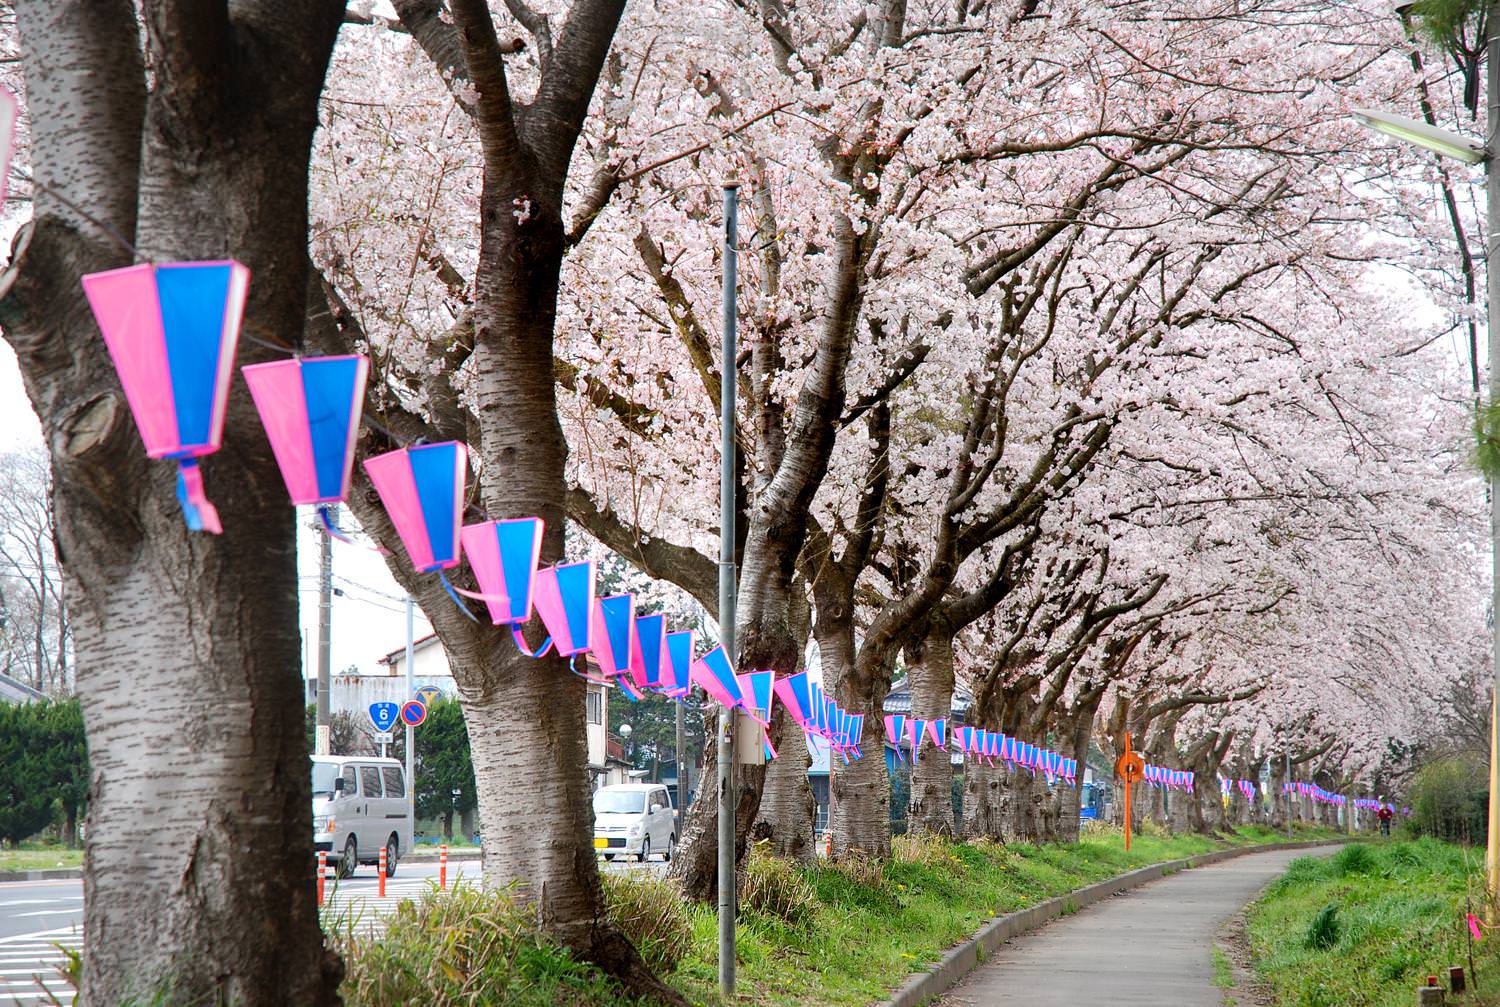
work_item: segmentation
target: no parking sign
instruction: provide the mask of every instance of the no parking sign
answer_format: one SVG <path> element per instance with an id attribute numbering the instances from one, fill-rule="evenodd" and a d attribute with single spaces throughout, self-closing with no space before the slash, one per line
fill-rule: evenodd
<path id="1" fill-rule="evenodd" d="M 403 722 L 412 727 L 418 726 L 425 721 L 427 713 L 427 707 L 419 700 L 411 700 L 402 705 L 400 712 L 400 716 Z"/>

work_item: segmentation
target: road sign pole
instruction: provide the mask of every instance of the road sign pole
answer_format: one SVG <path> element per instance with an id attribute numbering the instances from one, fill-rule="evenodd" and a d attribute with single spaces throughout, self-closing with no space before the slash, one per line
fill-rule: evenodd
<path id="1" fill-rule="evenodd" d="M 721 409 L 721 500 L 718 619 L 721 643 L 732 666 L 738 663 L 735 645 L 736 595 L 735 556 L 736 483 L 735 450 L 737 360 L 736 249 L 738 181 L 730 178 L 723 183 L 723 235 Z M 721 711 L 717 749 L 719 784 L 717 869 L 718 905 L 718 966 L 720 995 L 727 999 L 734 997 L 736 979 L 735 972 L 736 919 L 734 709 Z"/>
<path id="2" fill-rule="evenodd" d="M 416 821 L 415 809 L 414 748 L 413 727 L 408 723 L 405 727 L 405 769 L 408 818 L 412 825 L 414 833 Z M 406 634 L 404 667 L 406 679 L 406 696 L 410 700 L 413 683 L 414 639 L 414 602 L 411 596 L 407 595 L 405 602 Z"/>

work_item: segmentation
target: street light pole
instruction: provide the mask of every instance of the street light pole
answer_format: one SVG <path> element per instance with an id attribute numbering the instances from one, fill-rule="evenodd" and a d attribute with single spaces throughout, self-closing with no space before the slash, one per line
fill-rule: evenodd
<path id="1" fill-rule="evenodd" d="M 331 624 L 332 568 L 331 536 L 328 530 L 320 527 L 319 605 L 315 737 L 315 754 L 324 755 L 331 754 Z M 337 520 L 337 504 L 330 507 L 330 520 Z"/>
<path id="2" fill-rule="evenodd" d="M 723 184 L 723 249 L 721 407 L 721 539 L 719 566 L 719 626 L 721 643 L 732 666 L 737 664 L 735 632 L 736 573 L 735 566 L 735 454 L 737 359 L 736 248 L 738 181 L 730 177 Z M 721 709 L 717 747 L 719 793 L 717 867 L 719 941 L 718 952 L 720 996 L 731 999 L 735 990 L 736 897 L 735 844 L 734 710 Z"/>
<path id="3" fill-rule="evenodd" d="M 1500 270 L 1495 255 L 1500 249 L 1496 229 L 1500 224 L 1500 197 L 1495 176 L 1495 164 L 1500 141 L 1496 134 L 1500 126 L 1500 3 L 1491 3 L 1486 15 L 1486 86 L 1487 128 L 1485 142 L 1486 202 L 1486 330 L 1489 362 L 1488 391 L 1491 413 L 1500 403 L 1500 305 Z M 1498 710 L 1492 710 L 1489 803 L 1486 857 L 1489 921 L 1495 924 L 1500 895 L 1500 765 L 1496 758 L 1500 725 L 1495 721 Z M 1492 667 L 1495 695 L 1500 698 L 1500 473 L 1492 473 L 1489 488 L 1492 556 Z"/>

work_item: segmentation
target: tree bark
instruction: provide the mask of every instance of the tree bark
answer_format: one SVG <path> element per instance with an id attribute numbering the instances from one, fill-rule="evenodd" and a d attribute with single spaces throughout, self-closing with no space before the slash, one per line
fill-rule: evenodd
<path id="1" fill-rule="evenodd" d="M 921 641 L 907 648 L 909 682 L 913 716 L 927 721 L 950 717 L 954 684 L 954 656 L 952 636 L 945 623 L 935 620 Z M 911 801 L 907 816 L 909 832 L 953 836 L 955 829 L 955 812 L 952 796 L 954 773 L 948 752 L 923 744 L 924 753 L 911 768 Z"/>
<path id="2" fill-rule="evenodd" d="M 776 855 L 804 865 L 812 865 L 816 856 L 814 829 L 816 803 L 807 775 L 811 760 L 802 731 L 778 704 L 772 724 L 771 741 L 779 756 L 766 767 L 763 793 L 750 837 L 756 842 L 768 841 L 770 851 Z"/>
<path id="3" fill-rule="evenodd" d="M 223 536 L 192 535 L 181 518 L 170 464 L 147 461 L 79 284 L 79 274 L 126 265 L 128 241 L 149 261 L 237 258 L 252 270 L 243 330 L 273 335 L 299 332 L 305 285 L 308 162 L 323 74 L 342 13 L 342 3 L 246 2 L 206 13 L 146 4 L 153 83 L 148 100 L 135 9 L 127 2 L 29 0 L 18 5 L 37 184 L 34 218 L 17 236 L 12 263 L 0 281 L 0 323 L 17 354 L 51 454 L 58 549 L 67 581 L 92 775 L 85 861 L 84 959 L 79 1002 L 108 1005 L 135 999 L 263 1005 L 334 1003 L 342 966 L 323 947 L 312 886 L 310 782 L 303 722 L 296 590 L 295 514 L 249 398 L 237 386 L 230 396 L 222 450 L 203 466 L 224 526 Z M 244 340 L 237 364 L 275 358 L 260 345 Z"/>

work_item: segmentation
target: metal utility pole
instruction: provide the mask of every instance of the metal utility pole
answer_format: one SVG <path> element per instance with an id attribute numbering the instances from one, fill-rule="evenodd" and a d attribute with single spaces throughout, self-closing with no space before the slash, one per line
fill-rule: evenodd
<path id="1" fill-rule="evenodd" d="M 685 822 L 686 811 L 690 803 L 689 792 L 690 788 L 685 753 L 685 730 L 684 711 L 682 702 L 674 703 L 675 726 L 675 737 L 674 741 L 677 767 L 677 795 L 679 822 Z"/>
<path id="2" fill-rule="evenodd" d="M 331 537 L 327 529 L 319 525 L 320 539 L 319 612 L 318 665 L 317 672 L 315 754 L 324 755 L 331 754 L 331 720 L 330 699 L 331 677 L 331 631 L 332 563 Z M 337 504 L 330 507 L 330 522 L 337 519 Z"/>
<path id="3" fill-rule="evenodd" d="M 414 632 L 414 602 L 412 596 L 406 595 L 405 602 L 406 636 L 404 665 L 405 669 L 405 699 L 410 700 L 413 696 Z M 405 764 L 406 790 L 409 819 L 415 826 L 414 729 L 408 722 L 405 726 Z"/>
<path id="4" fill-rule="evenodd" d="M 1500 248 L 1495 228 L 1500 225 L 1500 199 L 1495 172 L 1496 157 L 1500 155 L 1500 54 L 1500 3 L 1491 3 L 1486 13 L 1486 84 L 1487 128 L 1484 142 L 1486 182 L 1486 310 L 1489 365 L 1488 382 L 1489 408 L 1492 412 L 1500 406 L 1500 311 Z M 1500 827 L 1500 743 L 1500 727 L 1494 714 L 1500 714 L 1500 707 L 1492 712 L 1490 776 L 1487 841 L 1488 920 L 1494 925 L 1500 917 Z M 1492 558 L 1492 669 L 1496 696 L 1500 698 L 1500 474 L 1491 477 L 1489 485 Z"/>
<path id="5" fill-rule="evenodd" d="M 721 406 L 721 543 L 719 565 L 719 624 L 721 643 L 732 665 L 737 665 L 738 657 L 735 645 L 736 599 L 735 538 L 736 499 L 735 458 L 737 359 L 736 249 L 737 179 L 729 178 L 723 184 L 723 248 Z M 720 995 L 727 999 L 734 995 L 736 932 L 734 710 L 724 709 L 720 714 L 717 750 L 719 785 L 717 868 L 719 941 L 718 956 Z"/>

